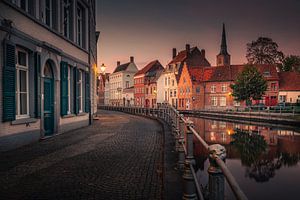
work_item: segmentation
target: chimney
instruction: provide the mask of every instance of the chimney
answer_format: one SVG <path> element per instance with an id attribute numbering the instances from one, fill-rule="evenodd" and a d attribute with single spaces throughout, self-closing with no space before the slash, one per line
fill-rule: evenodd
<path id="1" fill-rule="evenodd" d="M 173 48 L 172 54 L 173 52 L 172 58 L 175 58 L 177 54 L 177 52 L 176 48 Z"/>
<path id="2" fill-rule="evenodd" d="M 202 48 L 201 53 L 204 59 L 205 57 L 205 49 L 203 49 Z"/>
<path id="3" fill-rule="evenodd" d="M 133 63 L 134 61 L 134 57 L 132 55 L 130 58 L 130 62 Z"/>
<path id="4" fill-rule="evenodd" d="M 186 44 L 186 49 L 187 53 L 190 53 L 190 45 L 188 44 Z"/>
<path id="5" fill-rule="evenodd" d="M 120 61 L 117 61 L 117 66 L 120 66 Z"/>

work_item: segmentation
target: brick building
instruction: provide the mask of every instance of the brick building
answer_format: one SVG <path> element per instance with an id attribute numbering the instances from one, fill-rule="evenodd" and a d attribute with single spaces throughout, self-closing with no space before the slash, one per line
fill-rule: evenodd
<path id="1" fill-rule="evenodd" d="M 109 75 L 109 73 L 105 73 L 105 74 L 100 73 L 98 76 L 97 83 L 97 104 L 100 105 L 104 105 L 105 103 L 105 88 L 106 80 L 108 79 Z"/>
<path id="2" fill-rule="evenodd" d="M 88 125 L 91 121 L 91 117 L 97 111 L 96 86 L 96 65 L 97 61 L 96 42 L 99 35 L 95 30 L 95 1 L 80 0 L 54 1 L 49 0 L 41 1 L 21 1 L 1 0 L 0 5 L 1 14 L 0 21 L 0 39 L 1 43 L 0 58 L 0 80 L 4 80 L 0 84 L 0 144 L 1 150 L 5 148 L 14 148 L 42 138 Z"/>
<path id="3" fill-rule="evenodd" d="M 279 102 L 298 103 L 296 102 L 300 103 L 300 73 L 296 72 L 280 72 L 279 75 Z"/>
<path id="4" fill-rule="evenodd" d="M 155 92 L 157 88 L 156 84 L 157 76 L 157 72 L 162 70 L 164 69 L 163 67 L 158 60 L 155 60 L 146 65 L 146 66 L 137 72 L 134 76 L 134 86 L 135 94 L 134 92 L 135 104 L 136 106 L 147 107 L 153 107 L 154 104 L 156 104 L 156 92 Z"/>
<path id="5" fill-rule="evenodd" d="M 181 110 L 190 110 L 204 108 L 204 95 L 203 90 L 202 77 L 203 67 L 195 67 L 191 66 L 189 67 L 185 64 L 182 71 L 178 84 L 178 109 Z"/>
<path id="6" fill-rule="evenodd" d="M 230 65 L 228 66 L 221 66 L 205 68 L 203 74 L 204 93 L 205 99 L 204 98 L 205 109 L 215 109 L 219 110 L 232 109 L 240 108 L 245 106 L 245 102 L 235 102 L 232 96 L 231 97 L 232 90 L 229 86 L 236 80 L 239 73 L 243 71 L 245 65 Z M 254 65 L 267 81 L 268 87 L 266 92 L 263 96 L 261 100 L 254 101 L 252 104 L 263 103 L 267 106 L 273 106 L 277 104 L 279 80 L 275 65 Z"/>
<path id="7" fill-rule="evenodd" d="M 178 106 L 178 84 L 183 67 L 185 62 L 189 66 L 211 66 L 205 56 L 205 51 L 203 48 L 201 51 L 196 47 L 190 48 L 190 44 L 187 44 L 185 50 L 181 51 L 177 54 L 177 51 L 174 47 L 172 53 L 173 54 L 172 59 L 168 64 L 166 68 L 159 78 L 158 81 L 158 95 L 157 99 L 158 103 L 168 103 L 172 105 L 177 108 Z"/>

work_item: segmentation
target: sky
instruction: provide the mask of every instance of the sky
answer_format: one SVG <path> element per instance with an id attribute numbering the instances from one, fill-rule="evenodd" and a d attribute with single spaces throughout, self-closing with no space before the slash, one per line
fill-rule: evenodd
<path id="1" fill-rule="evenodd" d="M 246 63 L 246 44 L 262 36 L 271 38 L 279 45 L 279 49 L 286 55 L 300 55 L 300 0 L 253 0 L 249 1 L 239 0 L 97 0 L 96 11 L 97 29 L 100 33 L 98 44 L 98 67 L 103 63 L 107 66 L 106 72 L 112 72 L 115 68 L 118 60 L 122 63 L 129 62 L 129 57 L 134 56 L 137 65 L 139 69 L 143 68 L 146 64 L 154 60 L 158 59 L 165 67 L 171 59 L 172 55 L 172 48 L 177 48 L 177 52 L 185 49 L 186 44 L 206 50 L 206 57 L 213 67 L 216 65 L 216 56 L 220 50 L 222 23 L 226 24 L 227 43 L 228 51 L 231 55 L 231 64 L 238 64 Z"/>

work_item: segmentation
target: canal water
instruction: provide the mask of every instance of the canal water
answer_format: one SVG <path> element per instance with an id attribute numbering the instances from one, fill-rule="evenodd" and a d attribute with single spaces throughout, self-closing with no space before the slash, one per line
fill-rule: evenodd
<path id="1" fill-rule="evenodd" d="M 296 199 L 300 199 L 300 131 L 295 129 L 290 129 L 279 127 L 250 125 L 246 123 L 240 123 L 200 118 L 190 117 L 188 118 L 194 122 L 195 128 L 202 138 L 209 144 L 220 144 L 225 146 L 227 153 L 226 164 L 231 172 L 246 195 L 248 199 L 263 200 L 270 199 L 274 200 L 281 199 L 291 200 Z M 198 179 L 205 191 L 208 185 L 208 176 L 207 169 L 209 164 L 208 157 L 208 153 L 198 141 L 194 138 L 195 147 L 194 151 L 196 162 L 196 172 Z M 224 194 L 225 199 L 235 199 L 228 184 L 226 182 Z"/>

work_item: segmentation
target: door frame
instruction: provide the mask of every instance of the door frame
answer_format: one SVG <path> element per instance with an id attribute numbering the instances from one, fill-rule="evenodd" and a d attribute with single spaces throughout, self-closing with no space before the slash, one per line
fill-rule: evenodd
<path id="1" fill-rule="evenodd" d="M 53 71 L 52 73 L 52 78 L 46 77 L 44 77 L 43 81 L 45 86 L 45 81 L 49 81 L 49 82 L 51 86 L 50 92 L 52 96 L 52 102 L 50 102 L 52 105 L 53 103 L 53 105 L 50 112 L 51 112 L 52 116 L 51 122 L 52 126 L 51 128 L 51 132 L 47 132 L 45 129 L 45 124 L 44 122 L 43 128 L 45 136 L 50 136 L 54 134 L 54 117 L 55 119 L 54 112 L 55 109 L 54 106 L 55 99 L 54 101 L 55 96 L 54 93 L 55 95 L 54 88 L 54 82 Z M 43 120 L 45 117 L 45 108 L 43 111 Z M 45 97 L 45 88 L 44 86 L 44 90 L 43 93 Z M 45 103 L 45 101 L 42 102 Z M 45 123 L 45 120 L 44 121 Z"/>
<path id="2" fill-rule="evenodd" d="M 44 125 L 45 120 L 44 119 L 44 79 L 47 78 L 44 73 L 45 67 L 47 63 L 49 63 L 52 69 L 53 92 L 53 132 L 50 136 L 54 135 L 60 131 L 58 125 L 60 124 L 60 120 L 58 116 L 60 105 L 59 99 L 60 97 L 59 92 L 60 94 L 60 81 L 58 77 L 60 76 L 58 67 L 61 60 L 58 56 L 52 53 L 48 52 L 46 53 L 48 54 L 41 54 L 41 61 L 42 59 L 41 66 L 41 112 L 40 133 L 40 137 L 42 138 L 47 137 L 49 136 L 45 134 Z"/>

